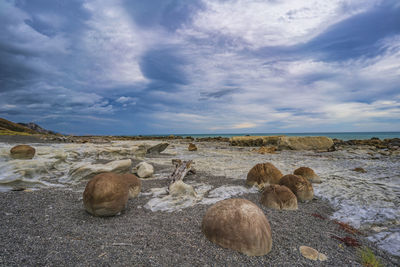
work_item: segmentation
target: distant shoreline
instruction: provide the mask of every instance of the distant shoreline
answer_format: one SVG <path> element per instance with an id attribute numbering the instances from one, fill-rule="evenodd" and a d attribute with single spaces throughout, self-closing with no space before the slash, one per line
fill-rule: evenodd
<path id="1" fill-rule="evenodd" d="M 154 135 L 84 135 L 80 136 L 44 135 L 0 135 L 0 142 L 11 143 L 46 143 L 73 142 L 77 140 L 87 142 L 91 142 L 94 140 L 102 140 L 106 141 L 117 140 L 161 140 L 182 139 L 186 139 L 189 141 L 217 141 L 228 142 L 230 137 L 241 136 L 287 136 L 291 137 L 295 136 L 299 137 L 316 136 L 323 136 L 342 141 L 379 139 L 380 140 L 400 138 L 400 132 L 348 132 L 344 133 L 337 132 L 339 133 L 263 133 L 241 134 L 188 134 Z"/>

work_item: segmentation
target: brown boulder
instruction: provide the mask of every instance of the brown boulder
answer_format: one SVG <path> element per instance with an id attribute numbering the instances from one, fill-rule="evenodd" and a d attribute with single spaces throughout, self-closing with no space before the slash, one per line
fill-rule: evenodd
<path id="1" fill-rule="evenodd" d="M 314 170 L 308 167 L 300 167 L 294 171 L 294 174 L 297 175 L 301 176 L 305 178 L 312 183 L 321 183 L 321 179 L 320 178 L 314 171 Z"/>
<path id="2" fill-rule="evenodd" d="M 32 147 L 28 145 L 16 145 L 18 146 L 14 146 L 10 151 L 10 154 L 12 158 L 17 159 L 31 159 L 34 157 L 35 153 L 35 148 Z"/>
<path id="3" fill-rule="evenodd" d="M 197 148 L 195 144 L 191 143 L 189 143 L 188 150 L 191 151 L 197 151 Z"/>
<path id="4" fill-rule="evenodd" d="M 313 200 L 312 199 L 314 194 L 312 184 L 305 178 L 304 177 L 290 174 L 284 176 L 280 179 L 279 184 L 288 187 L 296 196 L 299 201 Z"/>
<path id="5" fill-rule="evenodd" d="M 137 196 L 141 189 L 141 180 L 134 175 L 129 174 L 101 173 L 92 178 L 87 184 L 83 196 L 84 207 L 89 213 L 95 216 L 112 216 L 116 215 L 125 209 L 128 199 Z"/>
<path id="6" fill-rule="evenodd" d="M 202 231 L 207 238 L 212 242 L 217 244 L 223 247 L 235 250 L 250 256 L 261 256 L 266 254 L 272 249 L 272 238 L 270 225 L 262 210 L 256 204 L 244 199 L 226 199 L 218 202 L 209 208 L 203 218 L 202 225 Z"/>
<path id="7" fill-rule="evenodd" d="M 260 163 L 256 165 L 248 172 L 246 183 L 251 186 L 256 185 L 261 188 L 262 186 L 263 188 L 265 184 L 278 184 L 280 179 L 283 175 L 282 174 L 273 164 L 269 163 Z"/>
<path id="8" fill-rule="evenodd" d="M 271 185 L 263 189 L 260 201 L 262 205 L 267 206 L 265 207 L 281 210 L 297 210 L 298 208 L 297 199 L 294 193 L 290 189 L 285 186 L 275 185 Z"/>

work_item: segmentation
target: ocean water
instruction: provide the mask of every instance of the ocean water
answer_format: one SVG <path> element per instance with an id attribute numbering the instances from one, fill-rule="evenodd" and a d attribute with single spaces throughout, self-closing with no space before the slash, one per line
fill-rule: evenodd
<path id="1" fill-rule="evenodd" d="M 332 138 L 340 139 L 345 141 L 350 140 L 355 140 L 355 139 L 359 140 L 370 139 L 376 137 L 382 140 L 385 139 L 400 138 L 400 132 L 317 132 L 313 133 L 244 133 L 234 134 L 230 133 L 222 134 L 173 134 L 176 136 L 188 137 L 189 136 L 196 138 L 213 137 L 227 137 L 229 138 L 235 136 L 247 136 L 245 135 L 254 136 L 276 136 L 280 135 L 291 136 L 324 136 Z M 168 136 L 168 134 L 164 135 L 148 135 L 151 136 Z"/>

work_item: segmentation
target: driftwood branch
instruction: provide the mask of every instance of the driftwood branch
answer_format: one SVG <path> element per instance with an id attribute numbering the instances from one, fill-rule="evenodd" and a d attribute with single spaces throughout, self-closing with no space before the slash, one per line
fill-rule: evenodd
<path id="1" fill-rule="evenodd" d="M 174 160 L 172 160 L 172 163 L 175 165 L 175 169 L 173 173 L 169 176 L 170 180 L 170 184 L 172 184 L 177 181 L 179 180 L 183 180 L 187 173 L 191 171 L 193 162 L 192 160 L 186 161 L 182 161 L 178 159 Z"/>

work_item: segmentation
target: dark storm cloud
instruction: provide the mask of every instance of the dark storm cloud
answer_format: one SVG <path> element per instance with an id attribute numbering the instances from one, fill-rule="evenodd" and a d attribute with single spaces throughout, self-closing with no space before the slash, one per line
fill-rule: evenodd
<path id="1" fill-rule="evenodd" d="M 152 86 L 154 88 L 163 87 L 163 90 L 171 90 L 167 87 L 174 87 L 174 84 L 185 84 L 188 82 L 184 71 L 184 67 L 187 63 L 185 58 L 179 55 L 178 49 L 167 48 L 161 49 L 147 51 L 142 57 L 140 61 L 140 67 L 142 72 L 148 79 L 163 83 L 157 83 Z"/>

